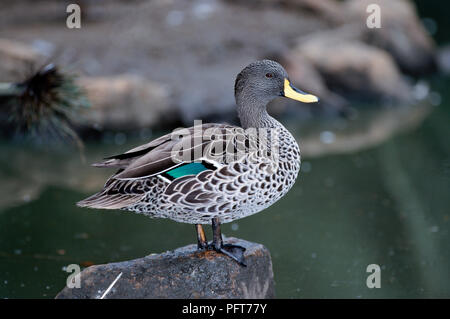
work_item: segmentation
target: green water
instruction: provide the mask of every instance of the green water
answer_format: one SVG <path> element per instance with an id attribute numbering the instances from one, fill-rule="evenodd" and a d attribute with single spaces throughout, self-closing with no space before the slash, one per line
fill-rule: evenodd
<path id="1" fill-rule="evenodd" d="M 304 158 L 303 171 L 293 189 L 280 201 L 265 211 L 222 227 L 225 234 L 264 244 L 272 254 L 277 298 L 387 298 L 450 297 L 450 208 L 450 99 L 442 85 L 442 103 L 436 107 L 418 124 L 369 147 L 343 153 Z M 91 168 L 88 163 L 139 144 L 142 140 L 138 138 L 123 145 L 87 143 L 86 162 L 82 162 L 76 152 L 53 151 L 4 143 L 0 147 L 0 298 L 53 298 L 65 285 L 67 274 L 62 267 L 72 264 L 87 265 L 126 260 L 164 251 L 195 242 L 194 226 L 117 211 L 102 211 L 77 208 L 74 203 L 98 189 L 110 172 Z M 369 289 L 366 285 L 368 264 L 378 264 L 381 268 L 381 288 Z"/>

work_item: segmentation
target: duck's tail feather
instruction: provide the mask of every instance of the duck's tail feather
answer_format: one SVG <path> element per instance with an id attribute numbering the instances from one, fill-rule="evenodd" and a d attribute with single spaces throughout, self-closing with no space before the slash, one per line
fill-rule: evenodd
<path id="1" fill-rule="evenodd" d="M 130 164 L 130 160 L 128 159 L 108 159 L 104 161 L 91 164 L 92 166 L 97 167 L 108 167 L 125 168 Z"/>
<path id="2" fill-rule="evenodd" d="M 104 190 L 91 196 L 81 201 L 77 202 L 77 206 L 82 207 L 102 209 L 121 209 L 126 207 L 135 203 L 141 199 L 142 195 L 133 195 L 113 194 L 115 195 L 107 194 Z"/>

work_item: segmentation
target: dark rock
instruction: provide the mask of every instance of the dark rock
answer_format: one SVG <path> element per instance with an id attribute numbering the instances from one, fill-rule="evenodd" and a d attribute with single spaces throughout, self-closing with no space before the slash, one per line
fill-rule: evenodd
<path id="1" fill-rule="evenodd" d="M 240 245 L 246 248 L 244 256 L 247 267 L 241 266 L 230 258 L 212 251 L 198 251 L 196 245 L 190 245 L 160 254 L 154 254 L 135 260 L 92 266 L 81 272 L 81 288 L 64 288 L 55 298 L 60 299 L 72 298 L 76 299 L 100 298 L 119 275 L 123 274 L 104 298 L 274 298 L 274 284 L 271 258 L 268 250 L 262 245 L 234 238 L 227 238 L 225 242 Z"/>

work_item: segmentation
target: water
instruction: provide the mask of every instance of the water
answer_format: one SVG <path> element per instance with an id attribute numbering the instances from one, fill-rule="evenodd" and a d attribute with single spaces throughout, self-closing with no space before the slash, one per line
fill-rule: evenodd
<path id="1" fill-rule="evenodd" d="M 390 110 L 367 112 L 367 119 L 355 127 L 338 121 L 304 124 L 299 130 L 301 144 L 306 152 L 299 180 L 285 198 L 263 212 L 224 226 L 224 234 L 264 244 L 271 251 L 278 298 L 387 298 L 450 297 L 450 240 L 449 236 L 450 214 L 450 143 L 450 100 L 442 81 L 442 102 L 440 106 L 418 112 L 416 117 L 390 122 L 395 117 Z M 125 212 L 79 209 L 73 204 L 98 189 L 111 172 L 88 167 L 88 163 L 138 144 L 143 140 L 132 140 L 120 146 L 105 142 L 101 145 L 87 144 L 85 164 L 76 153 L 54 152 L 4 143 L 0 148 L 0 298 L 53 298 L 65 285 L 67 274 L 63 267 L 73 263 L 84 266 L 131 259 L 176 248 L 196 241 L 194 226 L 150 218 Z M 369 289 L 366 285 L 368 264 L 378 264 L 381 268 L 381 289 Z M 290 127 L 297 130 L 292 121 Z M 406 109 L 409 115 L 414 111 Z"/>

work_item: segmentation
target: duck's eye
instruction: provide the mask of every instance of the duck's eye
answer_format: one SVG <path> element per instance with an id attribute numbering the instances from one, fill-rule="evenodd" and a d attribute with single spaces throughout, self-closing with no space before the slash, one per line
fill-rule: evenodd
<path id="1" fill-rule="evenodd" d="M 272 78 L 273 76 L 273 74 L 271 73 L 266 73 L 265 77 L 266 76 L 268 78 Z"/>

